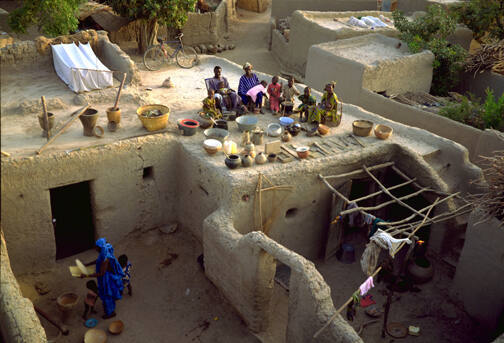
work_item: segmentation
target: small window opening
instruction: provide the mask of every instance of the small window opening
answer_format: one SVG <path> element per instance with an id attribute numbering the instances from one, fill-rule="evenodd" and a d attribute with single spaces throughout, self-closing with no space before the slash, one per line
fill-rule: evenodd
<path id="1" fill-rule="evenodd" d="M 291 208 L 287 210 L 285 216 L 286 218 L 293 217 L 297 214 L 298 210 L 297 208 Z"/>
<path id="2" fill-rule="evenodd" d="M 153 167 L 151 166 L 147 167 L 146 166 L 143 170 L 143 179 L 152 179 L 153 177 Z"/>

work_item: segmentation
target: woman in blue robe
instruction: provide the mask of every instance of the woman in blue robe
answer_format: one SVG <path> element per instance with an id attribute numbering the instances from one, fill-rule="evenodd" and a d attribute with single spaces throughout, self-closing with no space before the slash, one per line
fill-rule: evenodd
<path id="1" fill-rule="evenodd" d="M 122 280 L 124 274 L 118 261 L 114 255 L 114 251 L 112 245 L 106 242 L 105 238 L 101 238 L 96 241 L 96 247 L 99 252 L 99 255 L 96 261 L 96 273 L 86 276 L 89 277 L 96 277 L 98 281 L 98 294 L 103 303 L 105 312 L 104 319 L 110 318 L 115 316 L 115 301 L 122 298 L 121 294 L 124 288 Z M 86 277 L 85 275 L 81 275 L 81 277 Z"/>

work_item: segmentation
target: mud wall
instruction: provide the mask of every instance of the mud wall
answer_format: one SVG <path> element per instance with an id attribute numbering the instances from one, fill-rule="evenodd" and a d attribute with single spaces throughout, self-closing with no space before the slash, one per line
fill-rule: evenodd
<path id="1" fill-rule="evenodd" d="M 111 241 L 119 240 L 132 231 L 148 229 L 176 220 L 175 210 L 177 177 L 176 166 L 173 161 L 177 159 L 178 149 L 173 138 L 167 135 L 155 135 L 119 142 L 99 148 L 86 149 L 69 154 L 61 153 L 14 160 L 3 158 L 1 166 L 1 193 L 2 197 L 1 212 L 5 237 L 13 258 L 12 267 L 16 275 L 54 266 L 56 250 L 50 200 L 50 189 L 90 180 L 90 193 L 96 237 L 105 237 Z M 152 178 L 143 179 L 143 170 L 147 167 L 153 167 Z"/>
<path id="2" fill-rule="evenodd" d="M 98 31 L 99 37 L 98 44 L 97 55 L 101 62 L 114 72 L 114 77 L 119 80 L 122 80 L 123 75 L 125 72 L 127 76 L 125 84 L 136 83 L 140 82 L 140 78 L 137 67 L 131 58 L 117 45 L 110 42 L 106 31 Z"/>
<path id="3" fill-rule="evenodd" d="M 10 261 L 3 233 L 0 228 L 0 325 L 0 331 L 5 342 L 14 343 L 42 343 L 47 341 L 46 334 L 34 309 L 32 302 L 28 299 L 22 296 L 20 288 L 14 275 L 11 270 Z"/>
<path id="4" fill-rule="evenodd" d="M 306 11 L 319 11 L 323 12 L 336 11 L 356 11 L 377 10 L 377 2 L 374 0 L 313 0 L 309 1 L 301 0 L 272 0 L 271 16 L 275 18 L 284 18 L 290 16 L 295 10 Z"/>
<path id="5" fill-rule="evenodd" d="M 270 0 L 237 0 L 237 7 L 250 11 L 261 13 L 265 11 L 266 11 L 269 6 L 270 2 Z"/>
<path id="6" fill-rule="evenodd" d="M 462 301 L 467 312 L 483 326 L 490 336 L 497 328 L 504 315 L 504 292 L 502 292 L 502 285 L 504 281 L 504 248 L 501 244 L 504 240 L 504 231 L 496 217 L 481 224 L 482 217 L 474 211 L 470 218 L 465 237 L 465 243 L 457 267 L 452 289 L 454 294 Z"/>
<path id="7" fill-rule="evenodd" d="M 333 21 L 334 18 L 348 18 L 351 16 L 364 16 L 368 15 L 377 16 L 381 14 L 387 17 L 391 17 L 390 12 L 365 11 L 355 12 L 321 12 L 295 11 L 290 21 L 290 28 L 289 41 L 287 42 L 281 34 L 273 34 L 273 40 L 271 46 L 272 53 L 280 62 L 284 68 L 295 72 L 301 75 L 305 75 L 308 55 L 310 47 L 315 44 L 349 38 L 364 35 L 371 33 L 378 33 L 392 37 L 398 37 L 397 31 L 392 28 L 378 28 L 374 30 L 368 29 L 356 29 L 346 26 L 336 29 L 330 28 L 321 24 L 321 21 Z M 277 43 L 283 39 L 284 43 Z M 320 68 L 322 72 L 325 68 Z"/>
<path id="8" fill-rule="evenodd" d="M 215 11 L 200 14 L 198 13 L 188 13 L 188 18 L 182 29 L 184 35 L 183 40 L 184 44 L 191 45 L 195 45 L 204 43 L 215 44 L 223 37 L 228 30 L 228 21 L 233 14 L 234 0 L 222 0 Z"/>
<path id="9" fill-rule="evenodd" d="M 288 319 L 286 341 L 296 343 L 311 341 L 313 335 L 331 316 L 335 311 L 330 295 L 331 290 L 313 264 L 297 254 L 280 245 L 260 232 L 252 232 L 243 236 L 234 230 L 229 219 L 230 212 L 220 210 L 215 212 L 205 220 L 203 235 L 206 275 L 215 284 L 238 311 L 251 330 L 261 332 L 267 329 L 271 316 L 270 309 L 276 263 L 276 259 L 291 267 L 291 272 Z M 317 342 L 363 342 L 353 329 L 339 315 L 324 332 L 318 337 Z"/>
<path id="10" fill-rule="evenodd" d="M 457 91 L 463 94 L 467 92 L 470 92 L 479 97 L 485 100 L 486 96 L 486 89 L 489 88 L 493 91 L 494 97 L 496 99 L 501 96 L 504 92 L 504 75 L 503 75 L 488 71 L 484 71 L 486 72 L 476 74 L 472 73 L 463 73 L 461 77 L 461 81 Z"/>
<path id="11" fill-rule="evenodd" d="M 360 106 L 369 111 L 380 115 L 388 119 L 408 125 L 424 129 L 445 138 L 455 141 L 467 148 L 471 161 L 478 164 L 478 156 L 482 155 L 487 156 L 491 155 L 493 151 L 504 149 L 504 140 L 497 134 L 489 130 L 483 131 L 452 120 L 414 107 L 399 103 L 363 88 L 363 65 L 351 60 L 342 67 L 340 58 L 324 48 L 324 43 L 310 48 L 308 59 L 306 84 L 318 90 L 329 81 L 334 80 L 338 81 L 335 87 L 335 92 L 343 103 L 350 103 Z M 322 69 L 320 65 L 331 66 Z"/>
<path id="12" fill-rule="evenodd" d="M 0 62 L 2 66 L 13 65 L 34 64 L 38 64 L 46 66 L 50 64 L 52 66 L 52 54 L 44 55 L 39 53 L 36 45 L 35 41 L 20 41 L 6 46 L 0 49 Z"/>

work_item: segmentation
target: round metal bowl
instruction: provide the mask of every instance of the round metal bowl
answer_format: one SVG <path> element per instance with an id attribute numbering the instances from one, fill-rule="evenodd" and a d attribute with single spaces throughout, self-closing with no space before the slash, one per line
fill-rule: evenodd
<path id="1" fill-rule="evenodd" d="M 229 132 L 226 130 L 218 128 L 209 128 L 204 131 L 204 134 L 207 139 L 215 139 L 221 142 L 222 143 L 226 140 L 227 140 L 229 136 Z"/>
<path id="2" fill-rule="evenodd" d="M 244 131 L 251 131 L 256 128 L 257 123 L 259 119 L 255 116 L 251 115 L 245 115 L 237 118 L 236 121 L 238 125 L 239 130 L 243 132 Z"/>
<path id="3" fill-rule="evenodd" d="M 282 128 L 280 124 L 276 123 L 272 123 L 268 125 L 267 130 L 267 135 L 271 137 L 276 137 L 280 136 L 282 132 Z"/>

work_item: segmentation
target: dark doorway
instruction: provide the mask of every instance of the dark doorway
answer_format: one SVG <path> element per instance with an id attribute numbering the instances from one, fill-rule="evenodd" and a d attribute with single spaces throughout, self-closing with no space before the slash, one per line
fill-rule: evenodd
<path id="1" fill-rule="evenodd" d="M 90 184 L 88 181 L 56 188 L 50 189 L 51 206 L 56 244 L 56 259 L 64 258 L 93 248 L 95 236 L 90 196 Z"/>

